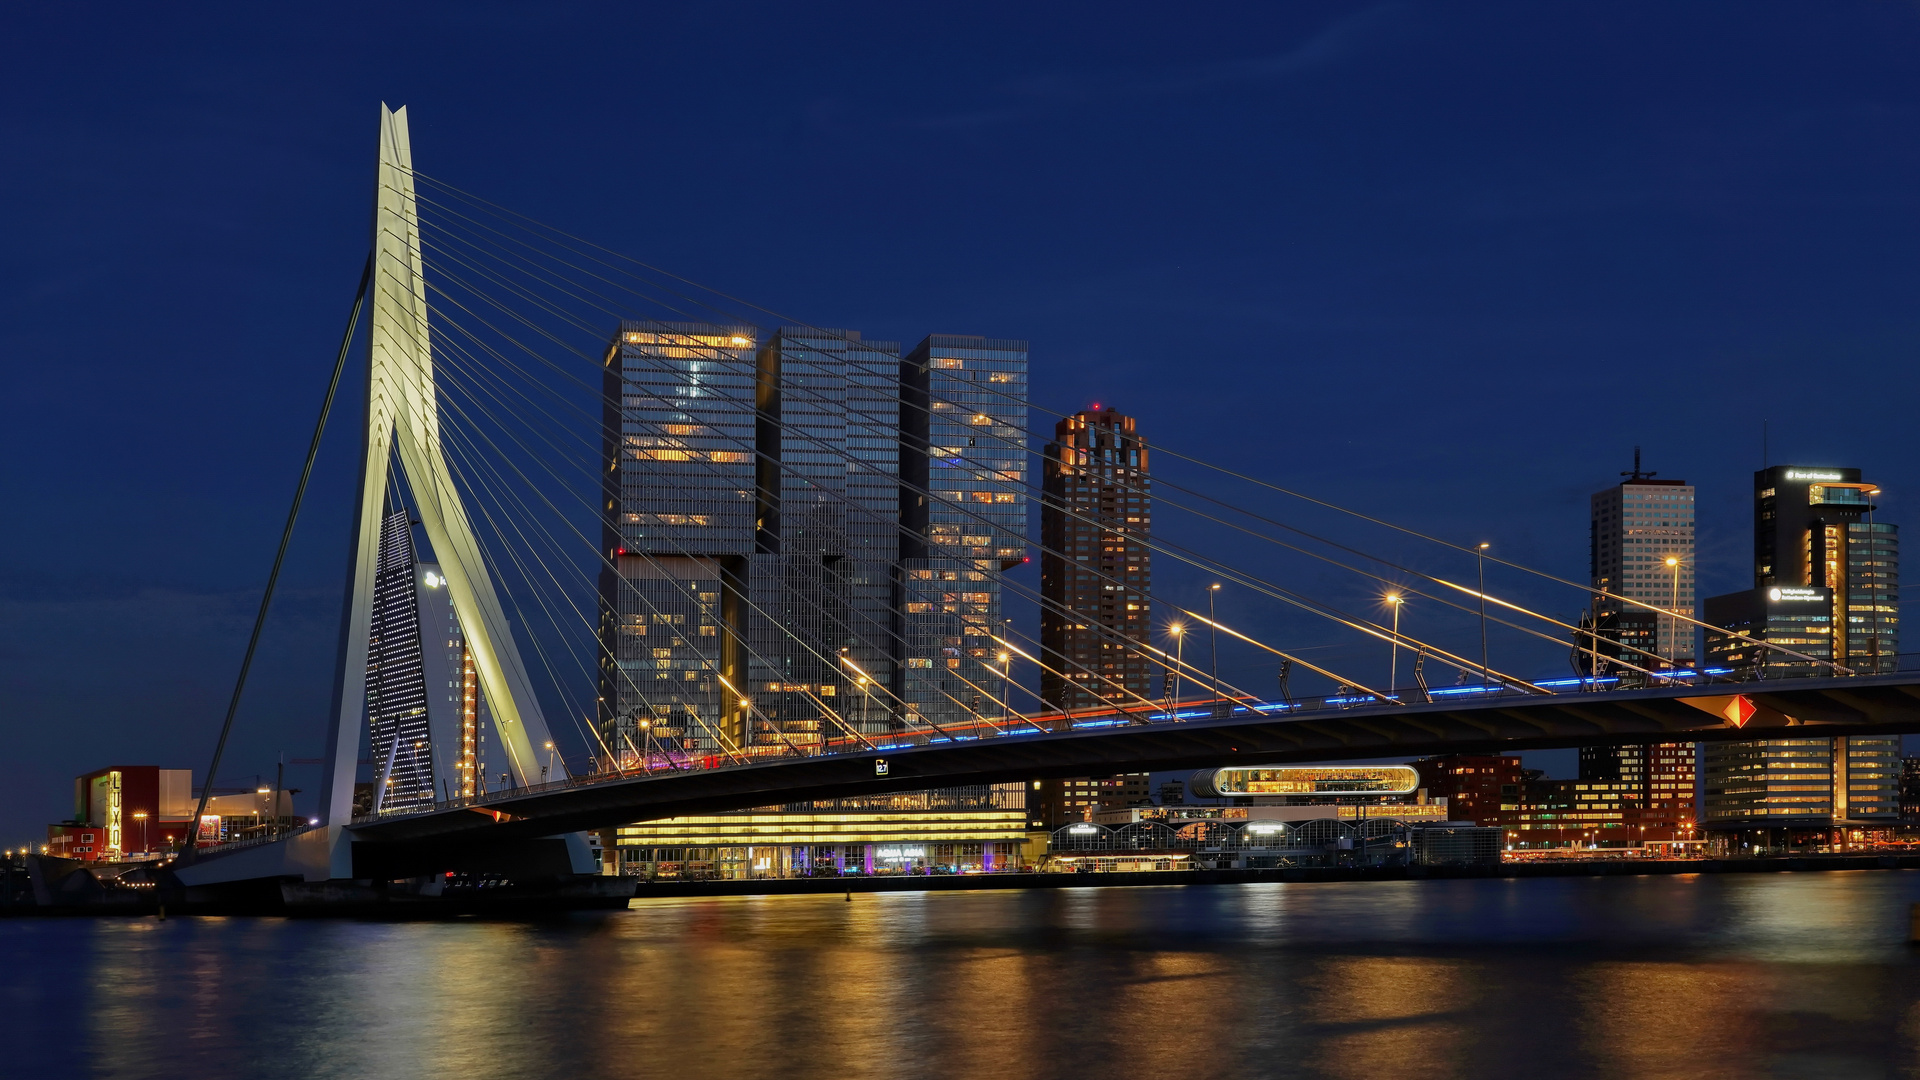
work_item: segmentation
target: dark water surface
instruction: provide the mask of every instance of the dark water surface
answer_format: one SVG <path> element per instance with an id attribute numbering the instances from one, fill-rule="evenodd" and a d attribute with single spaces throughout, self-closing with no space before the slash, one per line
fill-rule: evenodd
<path id="1" fill-rule="evenodd" d="M 628 912 L 533 923 L 404 923 L 264 919 L 0 920 L 0 1077 L 674 1077 L 1070 1077 L 1641 1078 L 1920 1076 L 1920 952 L 1906 944 L 1908 903 L 1920 899 L 1920 870 L 1756 875 L 1131 888 L 649 901 Z"/>

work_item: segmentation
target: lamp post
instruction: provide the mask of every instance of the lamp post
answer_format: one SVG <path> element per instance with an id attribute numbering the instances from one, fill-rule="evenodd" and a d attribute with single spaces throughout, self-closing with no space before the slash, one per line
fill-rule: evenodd
<path id="1" fill-rule="evenodd" d="M 549 762 L 542 769 L 542 782 L 545 783 L 548 779 L 554 763 L 555 747 L 553 742 L 547 741 L 544 745 L 545 749 L 549 752 Z"/>
<path id="2" fill-rule="evenodd" d="M 1478 592 L 1482 656 L 1483 687 L 1490 683 L 1490 668 L 1488 658 L 1488 642 L 1486 612 L 1485 579 L 1484 563 L 1489 544 L 1482 541 L 1477 549 L 1479 587 Z"/>
<path id="3" fill-rule="evenodd" d="M 1390 677 L 1386 687 L 1386 691 L 1390 699 L 1397 697 L 1397 658 L 1400 615 L 1406 599 L 1399 594 L 1389 594 L 1385 599 L 1392 607 L 1392 639 L 1390 645 Z"/>
<path id="4" fill-rule="evenodd" d="M 140 823 L 142 835 L 142 853 L 146 853 L 149 849 L 147 841 L 147 827 L 146 823 L 149 815 L 146 811 L 134 811 L 131 816 Z"/>
<path id="5" fill-rule="evenodd" d="M 1216 700 L 1221 696 L 1219 683 L 1217 647 L 1218 643 L 1218 628 L 1215 619 L 1215 599 L 1221 586 L 1216 582 L 1209 587 L 1209 618 L 1211 637 L 1212 692 Z M 1214 707 L 1217 712 L 1218 704 L 1217 700 Z"/>
<path id="6" fill-rule="evenodd" d="M 1002 699 L 1000 703 L 1002 711 L 1002 724 L 1009 723 L 1011 713 L 1010 702 L 1010 678 L 1011 654 L 1007 651 L 1003 651 L 997 656 L 1002 666 Z"/>
<path id="7" fill-rule="evenodd" d="M 1179 686 L 1183 664 L 1184 640 L 1184 625 L 1179 623 L 1173 623 L 1168 630 L 1175 639 L 1176 649 L 1176 663 L 1169 677 L 1168 708 L 1170 715 L 1178 710 L 1179 703 Z"/>
<path id="8" fill-rule="evenodd" d="M 1679 656 L 1679 647 L 1677 639 L 1677 624 L 1678 584 L 1681 560 L 1675 556 L 1668 556 L 1665 562 L 1672 572 L 1672 592 L 1668 614 L 1669 630 L 1669 645 L 1671 656 L 1670 663 L 1676 664 Z"/>

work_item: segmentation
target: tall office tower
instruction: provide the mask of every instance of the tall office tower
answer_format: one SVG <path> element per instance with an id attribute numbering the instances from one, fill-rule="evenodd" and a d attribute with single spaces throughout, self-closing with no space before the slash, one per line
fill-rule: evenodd
<path id="1" fill-rule="evenodd" d="M 747 562 L 756 549 L 756 331 L 748 326 L 624 321 L 605 354 L 603 381 L 603 549 L 608 562 L 599 575 L 600 639 L 599 722 L 605 741 L 622 754 L 659 750 L 670 754 L 733 752 L 746 746 L 749 726 L 744 639 Z"/>
<path id="2" fill-rule="evenodd" d="M 1755 473 L 1755 587 L 1797 586 L 1831 589 L 1832 660 L 1861 672 L 1894 671 L 1898 625 L 1898 527 L 1872 521 L 1877 486 L 1860 480 L 1860 470 L 1777 466 Z"/>
<path id="3" fill-rule="evenodd" d="M 1146 543 L 1151 524 L 1150 462 L 1146 441 L 1137 434 L 1135 419 L 1099 405 L 1059 421 L 1042 463 L 1042 696 L 1049 707 L 1064 709 L 1134 704 L 1149 697 L 1154 666 L 1138 648 L 1149 643 L 1150 622 L 1151 554 Z"/>
<path id="4" fill-rule="evenodd" d="M 384 517 L 378 555 L 369 641 L 367 693 L 377 809 L 394 810 L 428 805 L 440 798 L 471 795 L 481 789 L 484 705 L 472 661 L 438 565 L 417 559 L 411 513 L 401 509 Z"/>
<path id="5" fill-rule="evenodd" d="M 957 335 L 933 335 L 904 356 L 900 366 L 901 555 L 897 581 L 896 691 L 911 711 L 939 726 L 1000 714 L 1005 707 L 1009 680 L 997 660 L 1003 627 L 998 573 L 1024 562 L 1027 507 L 1024 486 L 1028 343 Z"/>
<path id="6" fill-rule="evenodd" d="M 1706 620 L 1715 626 L 1787 648 L 1810 659 L 1800 659 L 1710 630 L 1707 636 L 1707 661 L 1738 679 L 1770 679 L 1827 675 L 1826 660 L 1860 672 L 1893 671 L 1898 647 L 1898 555 L 1896 526 L 1871 521 L 1877 486 L 1862 482 L 1858 470 L 1777 465 L 1755 473 L 1754 589 L 1707 599 Z M 1775 846 L 1810 842 L 1845 824 L 1886 823 L 1898 817 L 1900 766 L 1898 738 L 1839 738 L 1708 744 L 1705 752 L 1706 824 L 1721 830 L 1767 829 L 1767 836 L 1746 842 Z"/>
<path id="7" fill-rule="evenodd" d="M 749 737 L 754 743 L 781 742 L 797 747 L 847 735 L 849 726 L 865 734 L 886 732 L 893 713 L 886 690 L 892 686 L 892 567 L 899 554 L 898 342 L 864 342 L 858 332 L 787 327 L 776 332 L 758 352 L 758 505 L 756 547 L 749 573 L 751 588 L 749 680 L 755 711 L 766 719 Z"/>
<path id="8" fill-rule="evenodd" d="M 1590 574 L 1592 586 L 1641 604 L 1612 599 L 1596 600 L 1587 619 L 1594 630 L 1598 652 L 1638 667 L 1659 670 L 1665 663 L 1645 654 L 1646 649 L 1685 668 L 1694 660 L 1694 626 L 1666 613 L 1694 617 L 1694 488 L 1682 480 L 1658 480 L 1655 473 L 1642 471 L 1636 446 L 1634 468 L 1622 482 L 1593 495 L 1590 500 Z M 1614 673 L 1630 684 L 1645 678 L 1622 666 Z"/>
<path id="9" fill-rule="evenodd" d="M 1632 471 L 1620 474 L 1626 479 L 1590 497 L 1590 579 L 1593 587 L 1627 599 L 1595 599 L 1586 620 L 1591 631 L 1581 643 L 1616 661 L 1651 670 L 1692 665 L 1695 655 L 1693 625 L 1673 615 L 1695 616 L 1694 488 L 1681 480 L 1662 480 L 1642 469 L 1638 446 Z M 1612 827 L 1624 829 L 1620 838 L 1629 843 L 1683 839 L 1695 823 L 1694 746 L 1690 743 L 1665 743 L 1650 746 L 1582 749 L 1575 800 L 1592 804 Z M 1643 685 L 1648 677 L 1629 667 L 1590 662 L 1582 668 L 1618 676 L 1625 685 Z M 1628 601 L 1658 606 L 1653 611 Z"/>

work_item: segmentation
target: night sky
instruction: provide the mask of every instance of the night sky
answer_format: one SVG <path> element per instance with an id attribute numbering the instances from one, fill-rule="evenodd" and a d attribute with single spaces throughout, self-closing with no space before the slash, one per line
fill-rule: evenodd
<path id="1" fill-rule="evenodd" d="M 932 331 L 1030 339 L 1036 427 L 1096 400 L 1133 413 L 1153 442 L 1572 578 L 1586 576 L 1587 498 L 1645 450 L 1648 467 L 1700 486 L 1700 596 L 1750 584 L 1750 480 L 1768 421 L 1773 462 L 1860 467 L 1885 489 L 1880 519 L 1910 526 L 1920 469 L 1911 434 L 1920 289 L 1920 10 L 1910 3 L 1431 5 L 687 5 L 193 5 L 193 16 L 127 5 L 13 4 L 0 14 L 0 207 L 0 452 L 0 839 L 14 844 L 69 812 L 72 776 L 111 762 L 205 769 L 364 254 L 379 102 L 409 106 L 417 166 L 495 201 L 808 322 L 912 343 Z M 359 409 L 354 389 L 328 443 L 221 782 L 270 773 L 276 753 L 317 757 L 324 729 Z M 1242 485 L 1213 489 L 1269 515 L 1458 577 L 1471 562 Z M 1220 617 L 1317 656 L 1385 669 L 1385 646 L 1360 645 L 1227 590 Z M 1235 561 L 1354 610 L 1377 611 L 1380 586 L 1290 560 L 1256 541 L 1220 541 Z M 1542 677 L 1566 673 L 1565 649 L 1496 636 L 1496 663 Z M 1497 570 L 1492 586 L 1564 615 L 1580 595 Z M 1155 593 L 1174 603 L 1203 604 L 1205 577 L 1163 564 Z M 1407 616 L 1457 648 L 1478 648 L 1471 624 L 1411 605 Z M 1223 673 L 1264 690 L 1272 667 L 1251 652 L 1222 652 Z M 1205 531 L 1161 514 L 1167 533 L 1205 543 Z"/>

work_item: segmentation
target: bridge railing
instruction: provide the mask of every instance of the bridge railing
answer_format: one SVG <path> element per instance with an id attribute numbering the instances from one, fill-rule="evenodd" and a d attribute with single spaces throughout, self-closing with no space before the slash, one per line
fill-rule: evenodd
<path id="1" fill-rule="evenodd" d="M 466 808 L 484 811 L 492 803 L 619 780 L 826 755 L 897 750 L 970 741 L 1259 715 L 1300 718 L 1354 710 L 1539 697 L 1542 691 L 1552 694 L 1606 693 L 1663 688 L 1724 686 L 1755 688 L 1830 675 L 1772 678 L 1720 668 L 1687 668 L 1652 675 L 1581 677 L 1536 681 L 1537 690 L 1505 684 L 1399 687 L 1389 695 L 1352 691 L 1274 701 L 1219 697 L 1037 714 L 1009 714 L 861 738 L 844 737 L 797 745 L 755 745 L 736 753 L 662 750 L 610 759 L 596 758 L 591 770 L 532 785 L 523 785 L 425 803 L 414 803 L 355 817 L 355 822 L 372 822 L 388 817 Z M 1863 675 L 1920 671 L 1920 652 L 1853 662 Z M 218 845 L 226 850 L 271 839 Z"/>

